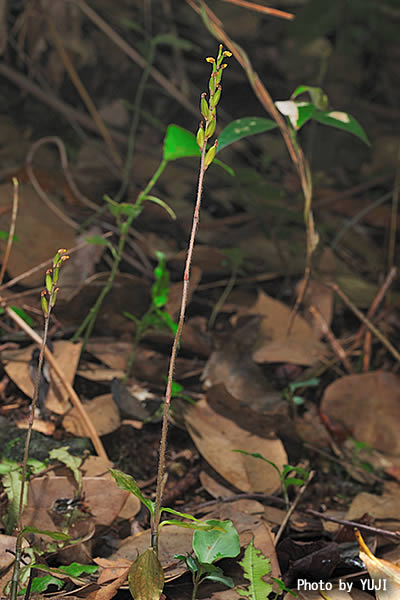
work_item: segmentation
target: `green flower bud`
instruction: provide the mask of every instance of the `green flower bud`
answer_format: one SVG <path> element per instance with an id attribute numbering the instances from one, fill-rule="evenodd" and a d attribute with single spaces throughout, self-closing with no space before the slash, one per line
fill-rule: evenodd
<path id="1" fill-rule="evenodd" d="M 56 266 L 53 271 L 53 284 L 56 284 L 59 278 L 59 266 Z"/>
<path id="2" fill-rule="evenodd" d="M 201 96 L 201 107 L 200 105 L 202 116 L 207 120 L 209 117 L 209 110 L 208 103 L 206 99 L 206 93 L 203 93 Z"/>
<path id="3" fill-rule="evenodd" d="M 211 99 L 210 103 L 211 107 L 211 109 L 214 109 L 217 105 L 220 99 L 222 89 L 220 85 L 218 84 L 214 95 Z"/>
<path id="4" fill-rule="evenodd" d="M 49 294 L 50 294 L 52 289 L 53 283 L 51 274 L 52 272 L 50 268 L 46 273 L 45 280 L 46 288 Z"/>
<path id="5" fill-rule="evenodd" d="M 55 306 L 57 294 L 58 294 L 59 288 L 57 288 L 54 290 L 54 294 L 53 292 L 50 303 L 50 308 L 53 308 Z"/>
<path id="6" fill-rule="evenodd" d="M 213 75 L 215 74 L 213 73 L 210 78 L 209 82 L 209 86 L 210 96 L 212 97 L 216 89 L 216 78 L 217 74 Z"/>
<path id="7" fill-rule="evenodd" d="M 49 312 L 48 305 L 46 297 L 46 292 L 44 289 L 41 293 L 41 305 L 42 311 L 45 317 L 47 317 Z"/>
<path id="8" fill-rule="evenodd" d="M 206 127 L 205 134 L 205 139 L 208 140 L 214 134 L 216 127 L 216 120 L 215 115 L 212 115 L 211 118 Z"/>
<path id="9" fill-rule="evenodd" d="M 205 135 L 204 131 L 203 124 L 201 123 L 198 131 L 196 136 L 196 140 L 200 150 L 203 148 L 205 140 Z"/>
<path id="10" fill-rule="evenodd" d="M 204 160 L 204 169 L 207 169 L 208 167 L 213 161 L 215 157 L 217 149 L 218 142 L 216 140 L 213 146 L 208 150 Z"/>

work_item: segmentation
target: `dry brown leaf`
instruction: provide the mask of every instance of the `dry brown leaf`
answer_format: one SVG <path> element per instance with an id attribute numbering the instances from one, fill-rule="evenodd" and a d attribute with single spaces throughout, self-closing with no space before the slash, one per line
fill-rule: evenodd
<path id="1" fill-rule="evenodd" d="M 325 414 L 333 423 L 337 423 L 349 431 L 359 441 L 367 443 L 371 446 L 385 453 L 396 456 L 400 456 L 400 438 L 399 434 L 400 420 L 400 379 L 394 374 L 382 371 L 345 376 L 328 386 L 325 391 L 321 404 L 321 413 Z"/>
<path id="2" fill-rule="evenodd" d="M 7 359 L 5 366 L 6 373 L 14 382 L 28 397 L 32 398 L 34 387 L 29 371 L 29 362 L 32 356 L 32 351 L 38 346 L 34 345 L 30 345 L 24 349 L 10 352 L 6 355 Z M 65 380 L 72 385 L 79 360 L 81 348 L 81 344 L 60 340 L 53 343 L 54 351 L 53 349 L 54 356 L 58 364 L 62 367 Z M 46 406 L 48 410 L 58 414 L 64 414 L 70 407 L 67 393 L 59 381 L 57 376 L 52 370 L 51 375 L 52 381 L 46 401 Z"/>
<path id="3" fill-rule="evenodd" d="M 19 205 L 15 232 L 18 237 L 18 243 L 13 245 L 7 266 L 7 270 L 11 278 L 16 277 L 52 257 L 60 247 L 68 248 L 73 246 L 75 242 L 75 230 L 69 225 L 58 217 L 44 202 L 38 195 L 31 185 L 19 185 Z M 8 183 L 0 185 L 0 229 L 8 231 L 10 222 L 13 193 L 13 185 Z M 23 279 L 23 286 L 34 286 L 43 285 L 43 268 Z M 50 200 L 56 207 L 60 208 L 58 200 L 52 195 L 48 194 Z M 7 240 L 0 240 L 0 252 L 4 252 Z M 3 212 L 2 209 L 9 207 L 9 211 Z"/>
<path id="4" fill-rule="evenodd" d="M 61 476 L 46 476 L 32 479 L 29 487 L 28 502 L 23 515 L 23 525 L 31 525 L 41 529 L 54 530 L 54 521 L 50 515 L 57 516 L 51 509 L 57 499 L 62 498 L 74 498 L 78 489 L 71 477 Z M 96 525 L 109 526 L 118 515 L 126 501 L 129 493 L 118 488 L 109 472 L 100 477 L 83 477 L 82 494 L 90 511 L 90 517 Z"/>
<path id="5" fill-rule="evenodd" d="M 246 431 L 227 418 L 222 416 L 211 409 L 206 400 L 202 399 L 186 414 L 186 423 L 190 434 L 199 451 L 212 467 L 230 483 L 234 485 L 239 489 L 246 492 L 256 491 L 270 494 L 279 489 L 280 483 L 278 474 L 272 466 L 261 460 L 238 453 L 233 453 L 234 448 L 253 452 L 258 452 L 277 465 L 280 470 L 287 461 L 287 456 L 280 439 L 265 439 Z"/>
<path id="6" fill-rule="evenodd" d="M 100 436 L 111 433 L 120 427 L 120 417 L 118 408 L 113 399 L 112 394 L 104 394 L 93 399 L 89 402 L 83 403 L 84 408 L 95 429 Z M 75 436 L 86 436 L 86 431 L 80 413 L 74 406 L 63 420 L 63 425 L 64 429 Z"/>
<path id="7" fill-rule="evenodd" d="M 386 560 L 375 557 L 365 543 L 359 531 L 356 531 L 356 536 L 361 549 L 359 556 L 366 566 L 373 582 L 373 588 L 376 595 L 376 600 L 398 600 L 400 597 L 400 567 Z"/>
<path id="8" fill-rule="evenodd" d="M 392 483 L 390 487 L 386 486 L 385 492 L 381 495 L 377 495 L 365 492 L 359 493 L 353 500 L 345 518 L 349 520 L 357 520 L 367 513 L 377 520 L 383 519 L 385 523 L 384 527 L 395 530 L 399 528 L 397 521 L 399 515 L 400 497 L 400 489 L 396 483 Z M 393 519 L 392 525 L 388 522 Z"/>
<path id="9" fill-rule="evenodd" d="M 129 568 L 125 568 L 125 569 L 115 580 L 108 584 L 92 592 L 87 596 L 87 600 L 109 600 L 115 596 L 119 589 L 126 581 L 128 577 Z"/>
<path id="10" fill-rule="evenodd" d="M 253 359 L 258 363 L 271 362 L 285 362 L 303 365 L 313 365 L 324 356 L 324 345 L 318 340 L 310 326 L 301 316 L 297 314 L 291 333 L 288 337 L 288 327 L 291 315 L 291 308 L 259 291 L 258 300 L 253 307 L 246 312 L 246 314 L 258 314 L 263 316 L 259 332 L 259 336 L 256 348 L 253 352 Z"/>

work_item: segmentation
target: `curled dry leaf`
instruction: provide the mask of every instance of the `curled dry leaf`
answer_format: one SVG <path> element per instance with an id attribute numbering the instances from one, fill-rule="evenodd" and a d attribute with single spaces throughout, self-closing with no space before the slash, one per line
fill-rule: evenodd
<path id="1" fill-rule="evenodd" d="M 376 600 L 398 600 L 400 597 L 400 567 L 386 560 L 375 557 L 365 543 L 359 531 L 356 531 L 355 534 L 361 549 L 359 556 L 366 566 L 374 585 L 373 586 L 376 596 Z"/>

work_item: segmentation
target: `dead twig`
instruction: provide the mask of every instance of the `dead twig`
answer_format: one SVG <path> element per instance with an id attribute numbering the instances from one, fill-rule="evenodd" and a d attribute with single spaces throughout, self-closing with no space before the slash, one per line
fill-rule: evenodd
<path id="1" fill-rule="evenodd" d="M 315 471 L 310 471 L 309 475 L 306 482 L 300 489 L 294 501 L 287 512 L 283 520 L 275 537 L 274 542 L 274 546 L 277 546 L 278 542 L 291 516 L 296 508 L 306 489 L 309 484 L 314 476 Z"/>
<path id="2" fill-rule="evenodd" d="M 381 535 L 390 539 L 400 542 L 400 533 L 390 531 L 356 522 L 354 521 L 346 520 L 328 516 L 315 510 L 311 509 L 306 509 L 305 512 L 312 515 L 320 518 L 323 520 L 333 522 L 342 525 L 357 528 L 377 535 Z"/>
<path id="3" fill-rule="evenodd" d="M 19 197 L 19 186 L 17 178 L 13 178 L 13 205 L 8 237 L 6 248 L 2 262 L 0 274 L 0 285 L 1 285 L 7 267 L 12 245 L 15 231 L 16 221 L 18 209 Z"/>

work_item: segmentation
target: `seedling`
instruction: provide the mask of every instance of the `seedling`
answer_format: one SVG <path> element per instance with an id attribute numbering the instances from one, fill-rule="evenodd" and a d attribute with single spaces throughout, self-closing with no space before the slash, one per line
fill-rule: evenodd
<path id="1" fill-rule="evenodd" d="M 294 418 L 295 419 L 297 415 L 297 408 L 303 405 L 305 400 L 303 396 L 298 394 L 296 390 L 302 390 L 306 388 L 318 386 L 320 380 L 317 378 L 313 378 L 308 380 L 295 382 L 290 383 L 287 388 L 283 390 L 282 394 L 284 399 L 288 401 Z"/>
<path id="2" fill-rule="evenodd" d="M 225 576 L 222 569 L 212 564 L 217 560 L 232 557 L 236 557 L 240 551 L 240 544 L 238 534 L 230 521 L 215 521 L 209 520 L 209 524 L 214 523 L 215 528 L 208 531 L 200 530 L 194 532 L 193 539 L 193 545 L 194 557 L 192 554 L 184 555 L 175 555 L 176 558 L 184 561 L 192 576 L 193 585 L 192 600 L 195 600 L 198 588 L 201 583 L 207 580 L 221 583 L 230 588 L 235 587 L 232 578 Z"/>
<path id="3" fill-rule="evenodd" d="M 135 322 L 136 326 L 135 338 L 130 356 L 128 362 L 126 380 L 131 374 L 136 354 L 140 341 L 146 332 L 151 329 L 168 329 L 175 335 L 177 326 L 165 309 L 165 305 L 167 304 L 170 286 L 170 281 L 169 272 L 166 266 L 166 261 L 164 253 L 157 251 L 156 255 L 158 259 L 158 266 L 154 269 L 155 281 L 152 287 L 151 304 L 140 320 L 129 312 L 124 312 L 124 315 Z"/>
<path id="4" fill-rule="evenodd" d="M 288 489 L 290 485 L 298 486 L 299 487 L 305 484 L 309 476 L 309 471 L 302 467 L 298 467 L 290 465 L 284 465 L 282 470 L 273 462 L 267 459 L 259 453 L 251 453 L 244 450 L 236 449 L 233 451 L 265 461 L 275 469 L 279 476 L 281 488 L 287 508 L 289 507 Z M 297 475 L 296 477 L 290 476 L 293 472 Z"/>
<path id="5" fill-rule="evenodd" d="M 238 535 L 231 521 L 206 520 L 202 521 L 187 513 L 183 513 L 167 507 L 160 507 L 160 513 L 166 512 L 186 520 L 184 521 L 172 518 L 160 521 L 157 531 L 157 546 L 153 546 L 140 555 L 131 566 L 128 579 L 130 591 L 134 600 L 144 600 L 148 598 L 158 598 L 161 594 L 164 583 L 163 570 L 158 558 L 158 536 L 161 528 L 168 525 L 172 525 L 195 530 L 193 538 L 193 548 L 197 559 L 180 555 L 176 558 L 184 560 L 193 574 L 194 590 L 193 599 L 198 587 L 203 580 L 219 577 L 220 581 L 231 587 L 229 578 L 224 577 L 220 569 L 211 564 L 220 558 L 237 556 L 240 551 L 240 544 Z M 109 469 L 119 488 L 129 491 L 137 497 L 149 511 L 152 521 L 155 517 L 156 503 L 143 495 L 134 478 L 115 469 Z M 149 595 L 144 595 L 144 585 Z"/>

